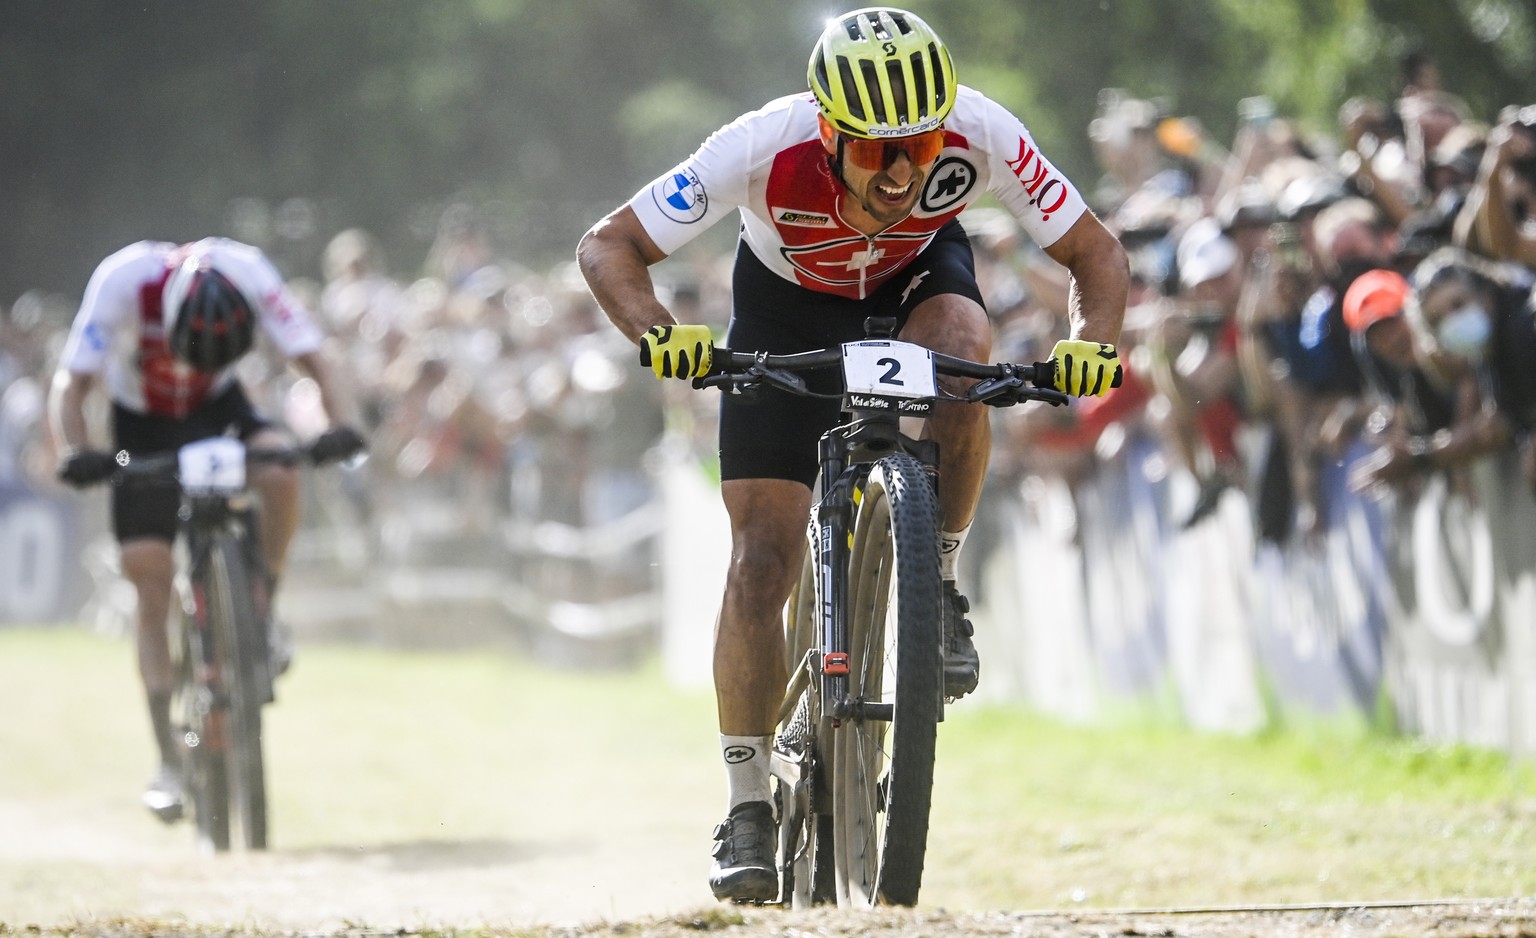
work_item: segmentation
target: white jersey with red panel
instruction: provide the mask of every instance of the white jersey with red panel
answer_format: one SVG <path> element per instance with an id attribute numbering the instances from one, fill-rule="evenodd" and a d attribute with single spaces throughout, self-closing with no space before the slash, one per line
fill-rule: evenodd
<path id="1" fill-rule="evenodd" d="M 902 270 L 932 239 L 939 229 L 985 193 L 996 197 L 1037 243 L 1047 247 L 1063 235 L 1087 208 L 1077 188 L 1041 154 L 1021 120 L 971 87 L 960 86 L 954 107 L 944 124 L 946 145 L 926 178 L 914 209 L 907 218 L 874 236 L 866 236 L 843 220 L 839 206 L 846 189 L 832 171 L 820 138 L 815 98 L 808 92 L 778 99 L 714 132 L 691 157 L 637 193 L 628 203 L 658 247 L 669 255 L 736 208 L 741 208 L 743 240 L 770 270 L 809 289 L 860 299 Z"/>
<path id="2" fill-rule="evenodd" d="M 277 270 L 259 249 L 227 239 L 213 238 L 183 245 L 167 242 L 141 241 L 123 248 L 102 261 L 90 278 L 59 365 L 70 372 L 105 376 L 106 389 L 114 402 L 134 412 L 182 419 L 209 397 L 225 389 L 235 380 L 233 365 L 216 373 L 202 373 L 172 357 L 162 326 L 161 298 L 167 279 L 180 262 L 193 253 L 206 256 L 214 268 L 227 277 L 250 303 L 262 328 L 281 353 L 290 358 L 320 349 L 324 336 L 307 310 L 294 298 Z"/>

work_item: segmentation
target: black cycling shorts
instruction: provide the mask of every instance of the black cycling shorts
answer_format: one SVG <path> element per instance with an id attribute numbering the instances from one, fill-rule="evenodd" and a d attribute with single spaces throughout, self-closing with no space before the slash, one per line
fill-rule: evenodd
<path id="1" fill-rule="evenodd" d="M 985 307 L 976 279 L 973 253 L 964 229 L 953 220 L 938 231 L 934 241 L 903 270 L 863 301 L 811 291 L 768 270 L 744 243 L 738 246 L 733 276 L 733 311 L 725 345 L 735 351 L 763 351 L 780 354 L 821 349 L 864 338 L 864 320 L 871 316 L 894 316 L 899 333 L 912 309 L 931 296 L 958 293 Z M 721 479 L 771 478 L 798 481 L 813 487 L 818 470 L 817 440 L 841 419 L 841 398 L 808 398 L 767 388 L 747 397 L 722 395 L 719 432 Z M 841 374 L 836 366 L 801 374 L 813 390 L 834 393 L 841 389 Z"/>
<path id="2" fill-rule="evenodd" d="M 114 402 L 112 410 L 113 451 L 125 450 L 131 455 L 147 456 L 171 452 L 188 443 L 234 431 L 240 440 L 246 440 L 271 425 L 257 413 L 239 384 L 232 384 L 229 388 L 206 401 L 182 419 L 142 414 L 128 409 Z M 119 543 L 143 537 L 173 542 L 177 531 L 180 492 L 174 485 L 130 484 L 111 488 L 113 531 Z"/>

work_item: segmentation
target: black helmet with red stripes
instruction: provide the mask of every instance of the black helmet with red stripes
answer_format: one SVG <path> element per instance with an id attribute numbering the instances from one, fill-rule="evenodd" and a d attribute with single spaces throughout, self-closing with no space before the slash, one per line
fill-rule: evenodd
<path id="1" fill-rule="evenodd" d="M 206 258 L 194 255 L 186 259 L 173 271 L 166 284 L 162 300 L 162 320 L 168 345 L 177 358 L 202 372 L 216 372 L 233 363 L 253 347 L 255 336 L 255 313 L 247 299 L 224 274 L 212 268 Z"/>

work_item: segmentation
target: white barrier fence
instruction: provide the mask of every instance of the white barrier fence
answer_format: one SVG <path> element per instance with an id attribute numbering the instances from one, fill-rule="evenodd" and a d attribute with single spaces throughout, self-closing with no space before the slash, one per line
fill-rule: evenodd
<path id="1" fill-rule="evenodd" d="M 1346 493 L 1343 478 L 1356 453 L 1330 471 L 1331 524 L 1318 540 L 1280 546 L 1256 542 L 1247 495 L 1230 489 L 1210 518 L 1186 532 L 1177 525 L 1193 499 L 1193 482 L 1172 472 L 1154 442 L 1134 439 L 1077 488 L 1037 478 L 991 482 L 961 568 L 983 659 L 981 698 L 1022 702 L 1071 720 L 1090 722 L 1138 708 L 1169 712 L 1198 729 L 1247 731 L 1290 713 L 1393 715 L 1400 730 L 1435 740 L 1465 741 L 1520 753 L 1536 753 L 1536 504 L 1509 457 L 1486 460 L 1463 477 L 1432 476 L 1413 501 L 1372 503 Z M 434 563 L 409 551 L 392 563 L 368 565 L 350 582 L 308 592 L 293 605 L 319 608 L 330 590 L 359 633 L 428 606 L 437 617 L 477 602 L 499 617 L 575 642 L 575 660 L 630 662 L 646 642 L 659 643 L 665 674 L 680 686 L 709 686 L 711 635 L 731 545 L 718 490 L 687 445 L 663 445 L 654 456 L 657 504 L 625 516 L 621 525 L 548 544 L 531 529 L 491 537 L 469 567 L 463 553 Z M 103 507 L 93 501 L 10 488 L 0 489 L 0 623 L 74 620 L 123 605 L 113 575 L 92 558 Z M 596 589 L 616 563 L 631 582 L 613 596 Z M 611 634 L 624 639 L 624 654 L 595 655 Z M 660 559 L 649 586 L 636 579 L 652 556 Z M 466 573 L 478 573 L 486 596 L 464 588 Z M 438 582 L 425 602 L 406 587 Z M 532 595 L 553 581 L 565 595 Z M 579 621 L 556 613 L 579 604 Z"/>
<path id="2" fill-rule="evenodd" d="M 1192 481 L 1169 471 L 1160 449 L 1146 440 L 1133 442 L 1077 490 L 1036 478 L 991 485 L 962 563 L 962 586 L 971 595 L 983 670 L 980 697 L 1021 702 L 1068 719 L 1089 722 L 1140 707 L 1170 711 L 1194 728 L 1248 732 L 1287 714 L 1393 714 L 1399 730 L 1437 740 L 1463 741 L 1519 753 L 1536 753 L 1536 503 L 1509 458 L 1487 460 L 1457 483 L 1435 475 L 1412 503 L 1370 502 L 1348 493 L 1342 479 L 1359 451 L 1329 471 L 1332 522 L 1318 539 L 1281 546 L 1256 542 L 1248 497 L 1229 489 L 1214 515 L 1187 531 L 1178 526 L 1194 496 Z M 718 494 L 698 468 L 682 458 L 664 469 L 667 517 L 680 522 L 663 543 L 664 626 L 662 644 L 667 675 L 684 685 L 707 686 L 715 604 L 730 545 Z"/>

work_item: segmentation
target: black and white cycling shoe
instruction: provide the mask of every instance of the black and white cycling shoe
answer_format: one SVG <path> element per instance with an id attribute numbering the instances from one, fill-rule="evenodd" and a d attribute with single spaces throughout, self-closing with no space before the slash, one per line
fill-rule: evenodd
<path id="1" fill-rule="evenodd" d="M 269 619 L 268 639 L 269 666 L 271 675 L 274 680 L 288 671 L 292 664 L 295 652 L 295 645 L 291 628 L 285 623 L 273 617 Z"/>
<path id="2" fill-rule="evenodd" d="M 778 880 L 775 855 L 777 831 L 772 809 L 768 802 L 757 801 L 740 804 L 732 808 L 729 815 L 713 832 L 716 843 L 709 879 L 711 889 L 717 900 L 742 902 L 770 902 L 778 896 Z"/>
<path id="3" fill-rule="evenodd" d="M 945 697 L 957 699 L 975 690 L 979 680 L 979 656 L 972 640 L 974 629 L 972 623 L 964 617 L 969 608 L 969 602 L 959 591 L 954 581 L 945 580 L 943 584 L 942 617 L 943 684 Z"/>
<path id="4" fill-rule="evenodd" d="M 183 817 L 185 805 L 185 787 L 181 773 L 174 765 L 162 764 L 156 775 L 152 778 L 142 795 L 142 803 L 164 823 L 173 823 Z"/>

